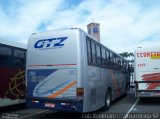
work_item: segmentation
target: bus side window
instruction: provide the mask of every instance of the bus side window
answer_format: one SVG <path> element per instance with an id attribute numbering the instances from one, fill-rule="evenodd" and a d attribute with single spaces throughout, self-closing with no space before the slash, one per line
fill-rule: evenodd
<path id="1" fill-rule="evenodd" d="M 91 50 L 91 40 L 89 40 L 88 36 L 87 38 L 87 54 L 88 60 L 88 64 L 91 64 L 92 63 Z"/>
<path id="2" fill-rule="evenodd" d="M 110 52 L 110 64 L 111 68 L 114 68 L 114 58 L 112 52 Z"/>
<path id="3" fill-rule="evenodd" d="M 14 49 L 14 63 L 13 61 L 14 66 L 20 66 L 24 67 L 25 65 L 25 52 L 22 50 L 18 49 Z"/>
<path id="4" fill-rule="evenodd" d="M 106 51 L 106 64 L 109 69 L 110 66 L 110 53 L 107 49 Z"/>
<path id="5" fill-rule="evenodd" d="M 118 55 L 117 60 L 117 69 L 120 70 L 120 57 Z"/>
<path id="6" fill-rule="evenodd" d="M 121 70 L 125 71 L 125 69 L 126 65 L 124 59 L 123 62 L 123 68 L 122 66 L 123 69 Z"/>
<path id="7" fill-rule="evenodd" d="M 91 47 L 92 57 L 92 62 L 95 66 L 96 64 L 96 55 L 95 46 L 95 42 L 92 41 L 91 43 Z"/>
<path id="8" fill-rule="evenodd" d="M 113 55 L 114 63 L 114 69 L 117 70 L 117 59 L 115 54 Z"/>
<path id="9" fill-rule="evenodd" d="M 0 46 L 0 65 L 6 65 L 4 66 L 9 65 L 10 65 L 12 61 L 11 59 L 12 59 L 11 55 L 12 57 L 12 49 L 8 47 L 2 46 Z"/>
<path id="10" fill-rule="evenodd" d="M 126 60 L 125 62 L 125 66 L 124 70 L 127 71 L 127 65 L 128 67 Z"/>
<path id="11" fill-rule="evenodd" d="M 119 66 L 119 70 L 121 70 L 121 58 L 119 58 L 118 62 Z"/>
<path id="12" fill-rule="evenodd" d="M 97 65 L 100 66 L 101 66 L 102 62 L 101 61 L 101 49 L 99 45 L 96 45 L 96 55 Z"/>
<path id="13" fill-rule="evenodd" d="M 122 70 L 122 59 L 120 59 L 120 70 Z"/>
<path id="14" fill-rule="evenodd" d="M 106 66 L 106 60 L 105 62 L 106 57 L 105 50 L 103 46 L 101 49 L 102 53 L 101 51 L 102 55 L 102 65 L 103 67 Z"/>
<path id="15" fill-rule="evenodd" d="M 121 69 L 123 72 L 124 64 L 124 60 L 122 58 L 121 65 Z"/>

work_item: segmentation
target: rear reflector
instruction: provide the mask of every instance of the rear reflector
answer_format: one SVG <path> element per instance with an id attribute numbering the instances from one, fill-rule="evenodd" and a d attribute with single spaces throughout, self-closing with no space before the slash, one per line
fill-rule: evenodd
<path id="1" fill-rule="evenodd" d="M 39 101 L 37 100 L 32 100 L 32 103 L 39 103 Z"/>
<path id="2" fill-rule="evenodd" d="M 77 88 L 77 98 L 79 99 L 83 99 L 84 93 L 84 88 Z"/>
<path id="3" fill-rule="evenodd" d="M 67 106 L 71 104 L 68 103 L 61 103 L 62 106 Z"/>

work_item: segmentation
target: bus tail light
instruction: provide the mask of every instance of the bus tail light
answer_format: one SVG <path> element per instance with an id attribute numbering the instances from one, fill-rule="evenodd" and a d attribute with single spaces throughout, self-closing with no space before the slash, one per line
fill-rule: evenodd
<path id="1" fill-rule="evenodd" d="M 32 103 L 39 103 L 39 101 L 37 100 L 32 100 Z"/>
<path id="2" fill-rule="evenodd" d="M 76 92 L 77 94 L 77 98 L 81 100 L 82 98 L 83 100 L 84 94 L 84 88 L 77 88 Z"/>

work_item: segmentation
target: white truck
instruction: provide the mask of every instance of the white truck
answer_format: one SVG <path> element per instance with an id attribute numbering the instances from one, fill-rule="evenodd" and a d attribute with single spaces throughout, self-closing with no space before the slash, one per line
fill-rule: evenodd
<path id="1" fill-rule="evenodd" d="M 135 84 L 136 96 L 141 98 L 146 97 L 160 97 L 160 47 L 146 47 L 142 48 L 139 48 L 136 50 L 134 55 L 135 59 L 135 72 L 134 70 L 135 76 Z"/>

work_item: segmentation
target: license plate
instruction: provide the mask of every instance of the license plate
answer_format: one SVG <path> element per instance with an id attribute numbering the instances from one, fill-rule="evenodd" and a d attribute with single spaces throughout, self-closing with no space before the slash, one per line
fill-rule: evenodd
<path id="1" fill-rule="evenodd" d="M 45 103 L 45 107 L 54 108 L 55 106 L 55 104 L 51 103 Z"/>

